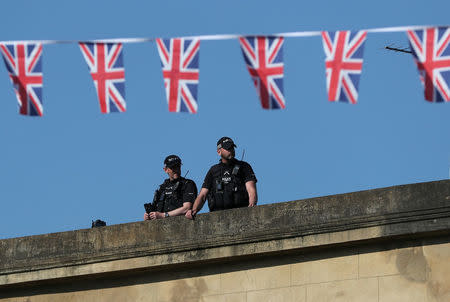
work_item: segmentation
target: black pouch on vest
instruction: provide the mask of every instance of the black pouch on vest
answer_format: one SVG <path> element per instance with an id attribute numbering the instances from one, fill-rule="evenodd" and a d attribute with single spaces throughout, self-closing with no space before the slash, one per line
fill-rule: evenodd
<path id="1" fill-rule="evenodd" d="M 221 192 L 215 192 L 209 195 L 208 200 L 208 205 L 211 212 L 216 210 L 220 210 L 225 209 L 224 204 L 224 193 L 223 191 Z"/>
<path id="2" fill-rule="evenodd" d="M 248 206 L 249 202 L 248 193 L 245 191 L 237 190 L 239 191 L 234 192 L 234 196 L 233 194 L 234 199 L 234 203 L 235 207 L 243 207 Z"/>
<path id="3" fill-rule="evenodd" d="M 208 205 L 210 212 L 213 212 L 216 208 L 216 202 L 214 196 L 216 194 L 210 193 L 209 193 L 207 197 L 208 201 Z"/>

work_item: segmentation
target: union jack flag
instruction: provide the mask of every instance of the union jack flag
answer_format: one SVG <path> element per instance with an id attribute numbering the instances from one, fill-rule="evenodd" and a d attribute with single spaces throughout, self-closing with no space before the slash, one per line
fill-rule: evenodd
<path id="1" fill-rule="evenodd" d="M 156 42 L 162 65 L 164 82 L 169 110 L 169 112 L 182 112 L 197 113 L 198 108 L 197 99 L 197 94 L 199 79 L 199 57 L 200 39 L 173 38 L 174 39 L 157 39 Z"/>
<path id="2" fill-rule="evenodd" d="M 122 51 L 123 48 L 122 43 L 79 43 L 83 55 L 87 63 L 97 91 L 101 113 L 120 112 L 126 112 L 125 91 L 125 75 Z"/>
<path id="3" fill-rule="evenodd" d="M 322 32 L 323 45 L 326 56 L 325 62 L 326 70 L 327 88 L 329 101 L 339 101 L 353 104 L 357 104 L 359 80 L 362 71 L 364 44 L 367 33 L 366 31 L 350 32 L 352 31 L 338 31 L 334 32 Z"/>
<path id="4" fill-rule="evenodd" d="M 43 86 L 42 63 L 42 52 L 43 48 L 41 43 L 9 43 L 7 44 L 0 44 L 0 49 L 2 53 L 5 64 L 14 87 L 15 92 L 19 105 L 19 114 L 33 116 L 43 116 L 42 94 Z"/>
<path id="5" fill-rule="evenodd" d="M 283 47 L 284 37 L 241 37 L 239 41 L 248 70 L 253 81 L 260 99 L 263 109 L 285 109 L 285 101 L 283 93 L 283 77 L 284 73 L 283 52 Z"/>
<path id="6" fill-rule="evenodd" d="M 419 73 L 420 77 L 425 89 L 424 91 L 425 99 L 430 102 L 450 102 L 450 49 L 449 45 L 450 41 L 450 28 L 446 27 L 439 27 L 437 28 L 428 28 L 424 30 L 408 31 L 407 34 Z"/>

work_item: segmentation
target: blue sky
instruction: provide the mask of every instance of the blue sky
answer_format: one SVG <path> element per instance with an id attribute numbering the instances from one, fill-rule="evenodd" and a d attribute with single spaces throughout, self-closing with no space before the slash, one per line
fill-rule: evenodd
<path id="1" fill-rule="evenodd" d="M 405 33 L 368 34 L 365 47 L 363 71 L 360 84 L 358 105 L 328 103 L 325 82 L 324 54 L 320 37 L 286 39 L 284 46 L 286 110 L 265 111 L 261 108 L 236 40 L 201 41 L 200 58 L 199 112 L 195 115 L 168 113 L 160 63 L 155 43 L 125 44 L 124 49 L 127 113 L 104 115 L 100 113 L 94 85 L 77 44 L 45 45 L 43 55 L 45 116 L 41 119 L 19 116 L 13 90 L 4 66 L 0 67 L 1 108 L 0 113 L 0 238 L 5 238 L 88 228 L 93 219 L 104 219 L 109 225 L 141 220 L 144 212 L 143 204 L 151 199 L 155 189 L 165 178 L 162 168 L 164 156 L 177 153 L 184 162 L 183 169 L 200 186 L 209 167 L 217 161 L 215 142 L 222 136 L 231 136 L 238 146 L 238 158 L 245 148 L 245 158 L 253 167 L 257 175 L 260 204 L 301 199 L 389 186 L 449 178 L 450 154 L 450 104 L 430 104 L 424 101 L 422 87 L 411 55 L 388 52 L 382 48 L 387 45 L 408 47 Z M 209 1 L 25 1 L 17 0 L 3 3 L 0 40 L 28 40 L 45 39 L 78 40 L 137 37 L 167 37 L 207 34 L 263 34 L 310 30 L 354 30 L 379 27 L 408 25 L 449 24 L 449 1 Z"/>

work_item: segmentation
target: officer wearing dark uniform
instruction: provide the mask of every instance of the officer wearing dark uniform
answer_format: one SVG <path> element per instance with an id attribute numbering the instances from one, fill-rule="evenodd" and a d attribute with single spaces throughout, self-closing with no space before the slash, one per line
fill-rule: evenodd
<path id="1" fill-rule="evenodd" d="M 206 176 L 200 192 L 194 203 L 192 210 L 186 213 L 186 217 L 191 219 L 202 207 L 207 198 L 210 211 L 221 210 L 242 207 L 250 207 L 256 205 L 257 197 L 256 184 L 257 180 L 251 166 L 246 162 L 235 159 L 235 145 L 232 139 L 228 137 L 222 137 L 217 143 L 217 152 L 221 158 L 218 164 L 211 167 Z"/>
<path id="2" fill-rule="evenodd" d="M 197 189 L 196 185 L 192 180 L 181 177 L 181 159 L 175 155 L 168 155 L 164 161 L 164 171 L 168 174 L 169 178 L 165 180 L 155 192 L 155 193 L 152 205 L 153 211 L 144 215 L 144 220 L 166 218 L 172 216 L 184 215 L 191 207 L 197 195 Z"/>

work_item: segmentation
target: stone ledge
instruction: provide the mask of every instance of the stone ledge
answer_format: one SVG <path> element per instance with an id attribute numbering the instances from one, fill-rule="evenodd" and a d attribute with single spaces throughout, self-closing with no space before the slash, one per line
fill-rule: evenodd
<path id="1" fill-rule="evenodd" d="M 195 221 L 190 221 L 181 216 L 163 220 L 140 222 L 67 232 L 0 240 L 0 286 L 36 281 L 137 269 L 146 269 L 179 264 L 309 248 L 396 237 L 432 236 L 437 233 L 450 233 L 450 180 L 439 181 L 399 186 L 260 206 L 253 208 L 236 209 L 199 215 Z"/>

